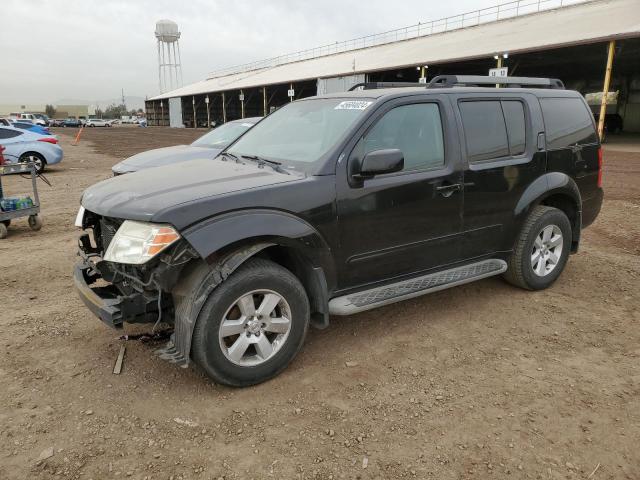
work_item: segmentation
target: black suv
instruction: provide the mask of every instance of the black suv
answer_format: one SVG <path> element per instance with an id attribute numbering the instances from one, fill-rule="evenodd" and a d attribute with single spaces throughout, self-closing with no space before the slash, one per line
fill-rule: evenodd
<path id="1" fill-rule="evenodd" d="M 561 81 L 548 79 L 441 76 L 426 85 L 409 86 L 366 84 L 354 91 L 308 98 L 288 104 L 265 118 L 214 159 L 195 160 L 105 180 L 85 190 L 76 224 L 84 229 L 74 281 L 87 307 L 109 326 L 121 327 L 123 323 L 168 323 L 175 329 L 167 346 L 158 352 L 163 358 L 185 366 L 193 359 L 216 382 L 243 387 L 263 381 L 282 371 L 301 348 L 309 325 L 327 327 L 330 315 L 348 315 L 501 273 L 513 285 L 532 290 L 546 289 L 559 277 L 570 255 L 578 250 L 581 229 L 591 224 L 599 213 L 603 197 L 601 186 L 602 156 L 592 114 L 578 92 L 564 90 Z M 509 88 L 485 88 L 496 83 Z"/>

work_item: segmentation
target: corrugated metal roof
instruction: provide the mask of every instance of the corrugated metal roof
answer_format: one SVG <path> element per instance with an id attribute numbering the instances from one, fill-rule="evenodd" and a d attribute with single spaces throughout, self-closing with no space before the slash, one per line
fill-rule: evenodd
<path id="1" fill-rule="evenodd" d="M 418 65 L 433 64 L 491 56 L 497 52 L 507 51 L 512 54 L 563 46 L 591 43 L 610 39 L 635 37 L 640 36 L 640 2 L 636 0 L 600 0 L 591 2 L 498 21 L 443 33 L 281 65 L 271 68 L 238 73 L 194 83 L 152 98 L 154 100 L 247 88 L 321 78 L 392 69 Z"/>

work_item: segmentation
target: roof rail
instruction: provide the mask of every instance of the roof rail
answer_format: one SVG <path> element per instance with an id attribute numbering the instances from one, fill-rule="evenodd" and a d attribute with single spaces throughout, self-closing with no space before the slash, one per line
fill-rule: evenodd
<path id="1" fill-rule="evenodd" d="M 348 91 L 352 91 L 356 90 L 360 88 L 364 90 L 390 88 L 417 87 L 423 87 L 426 85 L 422 83 L 412 82 L 362 82 L 352 86 Z"/>
<path id="2" fill-rule="evenodd" d="M 428 83 L 427 88 L 448 88 L 458 86 L 474 86 L 497 85 L 502 85 L 519 88 L 524 87 L 533 87 L 553 89 L 565 89 L 564 83 L 560 79 L 544 78 L 522 77 L 499 77 L 466 75 L 440 75 L 435 77 Z"/>

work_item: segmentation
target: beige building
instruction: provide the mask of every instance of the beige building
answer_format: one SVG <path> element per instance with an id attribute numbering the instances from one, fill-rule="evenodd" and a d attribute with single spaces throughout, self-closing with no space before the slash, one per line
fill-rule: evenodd
<path id="1" fill-rule="evenodd" d="M 0 117 L 6 117 L 13 113 L 45 113 L 45 104 L 0 104 Z"/>
<path id="2" fill-rule="evenodd" d="M 89 105 L 55 105 L 56 111 L 55 118 L 61 118 L 74 117 L 76 118 L 81 117 L 88 118 L 89 114 Z"/>
<path id="3" fill-rule="evenodd" d="M 44 104 L 0 104 L 0 117 L 7 117 L 13 113 L 45 113 L 46 105 Z M 56 111 L 55 118 L 79 117 L 83 117 L 87 118 L 89 114 L 89 105 L 54 105 Z"/>

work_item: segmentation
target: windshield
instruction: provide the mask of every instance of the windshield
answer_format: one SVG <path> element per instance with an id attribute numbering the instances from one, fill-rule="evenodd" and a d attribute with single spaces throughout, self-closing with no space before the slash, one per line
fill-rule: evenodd
<path id="1" fill-rule="evenodd" d="M 372 100 L 318 99 L 294 102 L 276 111 L 267 117 L 233 145 L 229 152 L 237 156 L 250 155 L 280 162 L 286 167 L 308 170 L 310 165 L 317 161 L 333 147 L 338 140 L 372 102 Z"/>
<path id="2" fill-rule="evenodd" d="M 224 148 L 237 139 L 237 138 L 254 125 L 253 123 L 247 122 L 231 122 L 218 127 L 198 139 L 190 145 L 198 147 L 220 148 L 220 149 Z"/>

